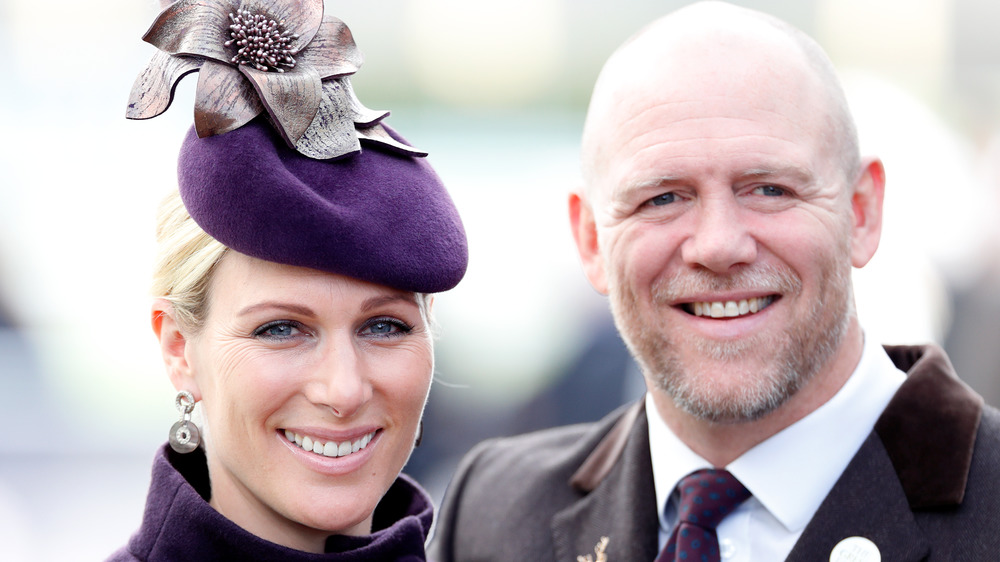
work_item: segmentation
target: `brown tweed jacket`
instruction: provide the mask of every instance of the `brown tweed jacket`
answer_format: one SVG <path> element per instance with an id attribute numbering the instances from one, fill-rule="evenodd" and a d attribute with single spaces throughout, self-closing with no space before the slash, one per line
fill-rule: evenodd
<path id="1" fill-rule="evenodd" d="M 1000 561 L 1000 411 L 984 406 L 982 399 L 958 379 L 942 349 L 929 347 L 886 347 L 895 364 L 909 375 L 786 559 L 807 562 L 830 560 L 830 552 L 842 538 L 864 536 L 879 548 L 882 561 Z M 654 560 L 657 554 L 658 523 L 645 413 L 640 400 L 596 422 L 483 442 L 465 457 L 449 488 L 437 524 L 429 555 L 440 562 L 503 561 L 577 561 L 579 557 L 612 562 Z"/>

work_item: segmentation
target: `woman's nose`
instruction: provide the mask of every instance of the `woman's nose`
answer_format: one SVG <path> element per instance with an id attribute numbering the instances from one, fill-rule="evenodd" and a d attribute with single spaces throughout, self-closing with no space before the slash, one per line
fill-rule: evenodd
<path id="1" fill-rule="evenodd" d="M 334 346 L 325 353 L 310 382 L 307 396 L 313 403 L 329 407 L 336 416 L 345 418 L 353 415 L 372 398 L 372 389 L 363 362 L 359 359 L 356 349 L 348 344 Z"/>
<path id="2" fill-rule="evenodd" d="M 727 273 L 734 266 L 752 263 L 757 258 L 757 243 L 745 224 L 742 212 L 734 197 L 726 197 L 716 200 L 706 201 L 699 206 L 692 231 L 682 244 L 681 251 L 682 259 L 689 265 L 700 266 L 717 273 Z"/>

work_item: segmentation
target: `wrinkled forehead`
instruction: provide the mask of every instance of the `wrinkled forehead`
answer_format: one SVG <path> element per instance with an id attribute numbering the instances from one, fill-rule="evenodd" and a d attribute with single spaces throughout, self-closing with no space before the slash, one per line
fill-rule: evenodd
<path id="1" fill-rule="evenodd" d="M 819 147 L 828 147 L 833 111 L 829 89 L 812 61 L 793 38 L 766 23 L 758 23 L 745 29 L 728 25 L 678 26 L 659 22 L 619 50 L 607 64 L 595 88 L 584 134 L 584 158 L 588 183 L 601 179 L 613 162 L 633 146 L 644 147 L 657 135 L 669 141 L 672 131 L 681 130 L 688 136 L 729 134 L 739 131 L 753 135 L 757 126 L 762 136 L 778 132 Z"/>

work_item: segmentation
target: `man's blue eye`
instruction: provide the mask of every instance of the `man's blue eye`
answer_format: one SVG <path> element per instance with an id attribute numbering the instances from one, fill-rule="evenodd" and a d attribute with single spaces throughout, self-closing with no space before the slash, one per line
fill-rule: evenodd
<path id="1" fill-rule="evenodd" d="M 757 187 L 758 192 L 764 196 L 773 197 L 778 197 L 786 194 L 784 189 L 775 186 L 769 185 Z"/>
<path id="2" fill-rule="evenodd" d="M 674 193 L 666 193 L 655 197 L 650 200 L 650 203 L 655 206 L 660 206 L 669 204 L 675 202 L 676 197 Z"/>

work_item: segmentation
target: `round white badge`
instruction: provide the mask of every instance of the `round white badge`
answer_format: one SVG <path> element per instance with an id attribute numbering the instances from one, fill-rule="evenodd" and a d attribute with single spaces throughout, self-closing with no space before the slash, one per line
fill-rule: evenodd
<path id="1" fill-rule="evenodd" d="M 855 536 L 844 539 L 837 544 L 833 549 L 830 556 L 830 562 L 881 562 L 881 555 L 877 546 L 870 540 L 863 537 Z"/>

